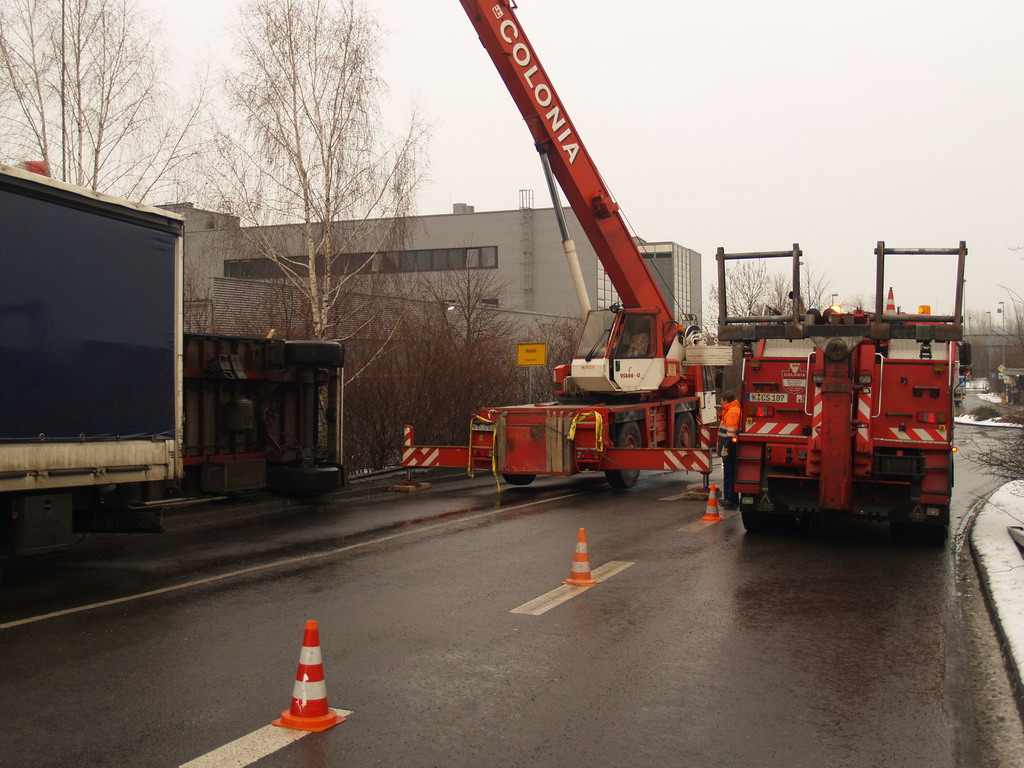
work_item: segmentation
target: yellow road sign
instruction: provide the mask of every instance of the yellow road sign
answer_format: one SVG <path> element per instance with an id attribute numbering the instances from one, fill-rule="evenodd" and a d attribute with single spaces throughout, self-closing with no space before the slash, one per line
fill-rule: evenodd
<path id="1" fill-rule="evenodd" d="M 535 366 L 546 365 L 546 345 L 542 343 L 518 344 L 517 364 L 520 366 Z"/>

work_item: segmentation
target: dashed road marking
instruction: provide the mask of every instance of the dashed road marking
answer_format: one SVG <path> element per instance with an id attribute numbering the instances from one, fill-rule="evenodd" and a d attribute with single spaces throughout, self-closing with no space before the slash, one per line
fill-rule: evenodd
<path id="1" fill-rule="evenodd" d="M 540 615 L 568 600 L 590 589 L 597 585 L 581 586 L 563 585 L 510 611 L 512 613 L 532 615 Z M 634 564 L 636 562 L 612 561 L 593 570 L 590 575 L 599 583 L 606 580 Z"/>
<path id="2" fill-rule="evenodd" d="M 723 520 L 705 521 L 701 519 L 677 529 L 680 531 L 693 532 L 702 530 L 710 526 L 727 519 L 737 514 L 738 510 L 720 510 L 719 514 Z"/>
<path id="3" fill-rule="evenodd" d="M 268 725 L 179 766 L 179 768 L 243 768 L 302 738 L 312 732 L 298 730 L 272 725 Z M 354 712 L 332 708 L 337 713 L 347 717 Z"/>
<path id="4" fill-rule="evenodd" d="M 433 530 L 516 510 L 528 508 L 585 494 L 591 491 L 586 490 L 508 507 L 501 507 L 487 511 L 385 536 L 368 541 L 307 555 L 293 557 L 180 584 L 114 599 L 76 607 L 0 624 L 1 630 L 63 616 L 119 604 L 215 582 L 286 565 L 290 565 L 327 557 Z"/>

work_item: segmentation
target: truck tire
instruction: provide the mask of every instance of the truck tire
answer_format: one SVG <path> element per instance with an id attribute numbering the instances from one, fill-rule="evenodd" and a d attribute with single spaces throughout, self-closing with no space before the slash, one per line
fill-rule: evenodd
<path id="1" fill-rule="evenodd" d="M 741 518 L 745 529 L 748 533 L 757 534 L 768 532 L 772 529 L 772 521 L 770 513 L 760 512 L 750 509 L 741 509 Z"/>
<path id="2" fill-rule="evenodd" d="M 914 544 L 918 543 L 933 546 L 943 546 L 948 538 L 948 526 L 944 524 L 930 524 L 907 522 L 890 522 L 890 533 L 892 541 L 899 544 Z"/>
<path id="3" fill-rule="evenodd" d="M 623 469 L 621 470 L 605 470 L 606 478 L 612 487 L 618 489 L 629 489 L 635 485 L 639 477 L 640 469 Z M 621 426 L 615 442 L 617 447 L 643 447 L 640 430 L 636 422 L 629 422 Z"/>
<path id="4" fill-rule="evenodd" d="M 285 345 L 285 358 L 287 364 L 316 366 L 321 367 L 340 368 L 344 366 L 344 348 L 340 343 L 328 341 L 296 340 L 286 340 Z"/>
<path id="5" fill-rule="evenodd" d="M 502 477 L 505 481 L 507 483 L 511 485 L 524 486 L 531 484 L 537 476 L 533 474 L 503 474 Z"/>
<path id="6" fill-rule="evenodd" d="M 695 436 L 696 432 L 694 418 L 690 412 L 682 413 L 676 415 L 676 423 L 675 438 L 673 444 L 673 448 L 690 449 L 695 446 Z"/>
<path id="7" fill-rule="evenodd" d="M 272 465 L 267 467 L 268 486 L 271 490 L 279 493 L 291 495 L 314 496 L 337 489 L 341 482 L 341 472 L 339 468 L 333 466 L 299 467 L 283 465 Z"/>

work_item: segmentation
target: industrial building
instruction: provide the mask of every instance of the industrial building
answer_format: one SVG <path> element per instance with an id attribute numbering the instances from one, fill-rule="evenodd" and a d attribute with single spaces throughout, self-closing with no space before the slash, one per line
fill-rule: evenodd
<path id="1" fill-rule="evenodd" d="M 561 240 L 553 208 L 533 208 L 531 190 L 521 190 L 518 210 L 477 212 L 470 204 L 454 204 L 452 213 L 410 217 L 405 223 L 404 248 L 393 252 L 353 255 L 369 272 L 392 273 L 401 280 L 403 274 L 460 269 L 493 270 L 495 279 L 488 282 L 501 288 L 499 295 L 481 301 L 496 308 L 547 316 L 576 316 L 579 310 L 561 246 Z M 278 268 L 271 260 L 253 255 L 250 238 L 236 218 L 183 203 L 162 206 L 185 217 L 186 322 L 195 330 L 226 331 L 227 313 L 238 311 L 239 280 L 269 281 L 281 277 Z M 701 255 L 674 242 L 637 240 L 676 317 L 695 315 L 700 323 L 701 303 Z M 595 308 L 606 307 L 619 300 L 571 209 L 564 208 L 571 235 L 574 239 L 587 291 Z M 301 231 L 297 225 L 273 226 L 275 240 L 302 253 Z M 235 297 L 230 304 L 218 299 L 227 295 Z"/>

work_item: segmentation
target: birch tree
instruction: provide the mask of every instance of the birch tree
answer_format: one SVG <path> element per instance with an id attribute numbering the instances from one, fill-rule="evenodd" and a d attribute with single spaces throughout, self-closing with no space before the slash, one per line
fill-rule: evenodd
<path id="1" fill-rule="evenodd" d="M 7 162 L 44 161 L 52 176 L 99 191 L 142 201 L 154 194 L 198 149 L 195 139 L 202 109 L 202 90 L 190 106 L 182 107 L 161 80 L 163 57 L 153 41 L 159 37 L 129 0 L 9 0 L 0 6 L 0 154 Z"/>
<path id="2" fill-rule="evenodd" d="M 373 295 L 366 279 L 385 280 L 394 270 L 394 253 L 404 242 L 403 226 L 422 177 L 425 129 L 414 115 L 396 138 L 386 132 L 380 112 L 386 89 L 377 69 L 383 51 L 378 21 L 356 0 L 253 0 L 243 7 L 236 51 L 238 64 L 225 78 L 225 93 L 233 123 L 220 130 L 219 198 L 242 220 L 247 252 L 272 261 L 307 303 L 314 338 L 336 337 L 341 315 L 354 311 L 348 301 L 354 293 Z M 282 240 L 274 224 L 299 224 L 300 236 Z M 357 309 L 365 323 L 366 305 Z"/>

